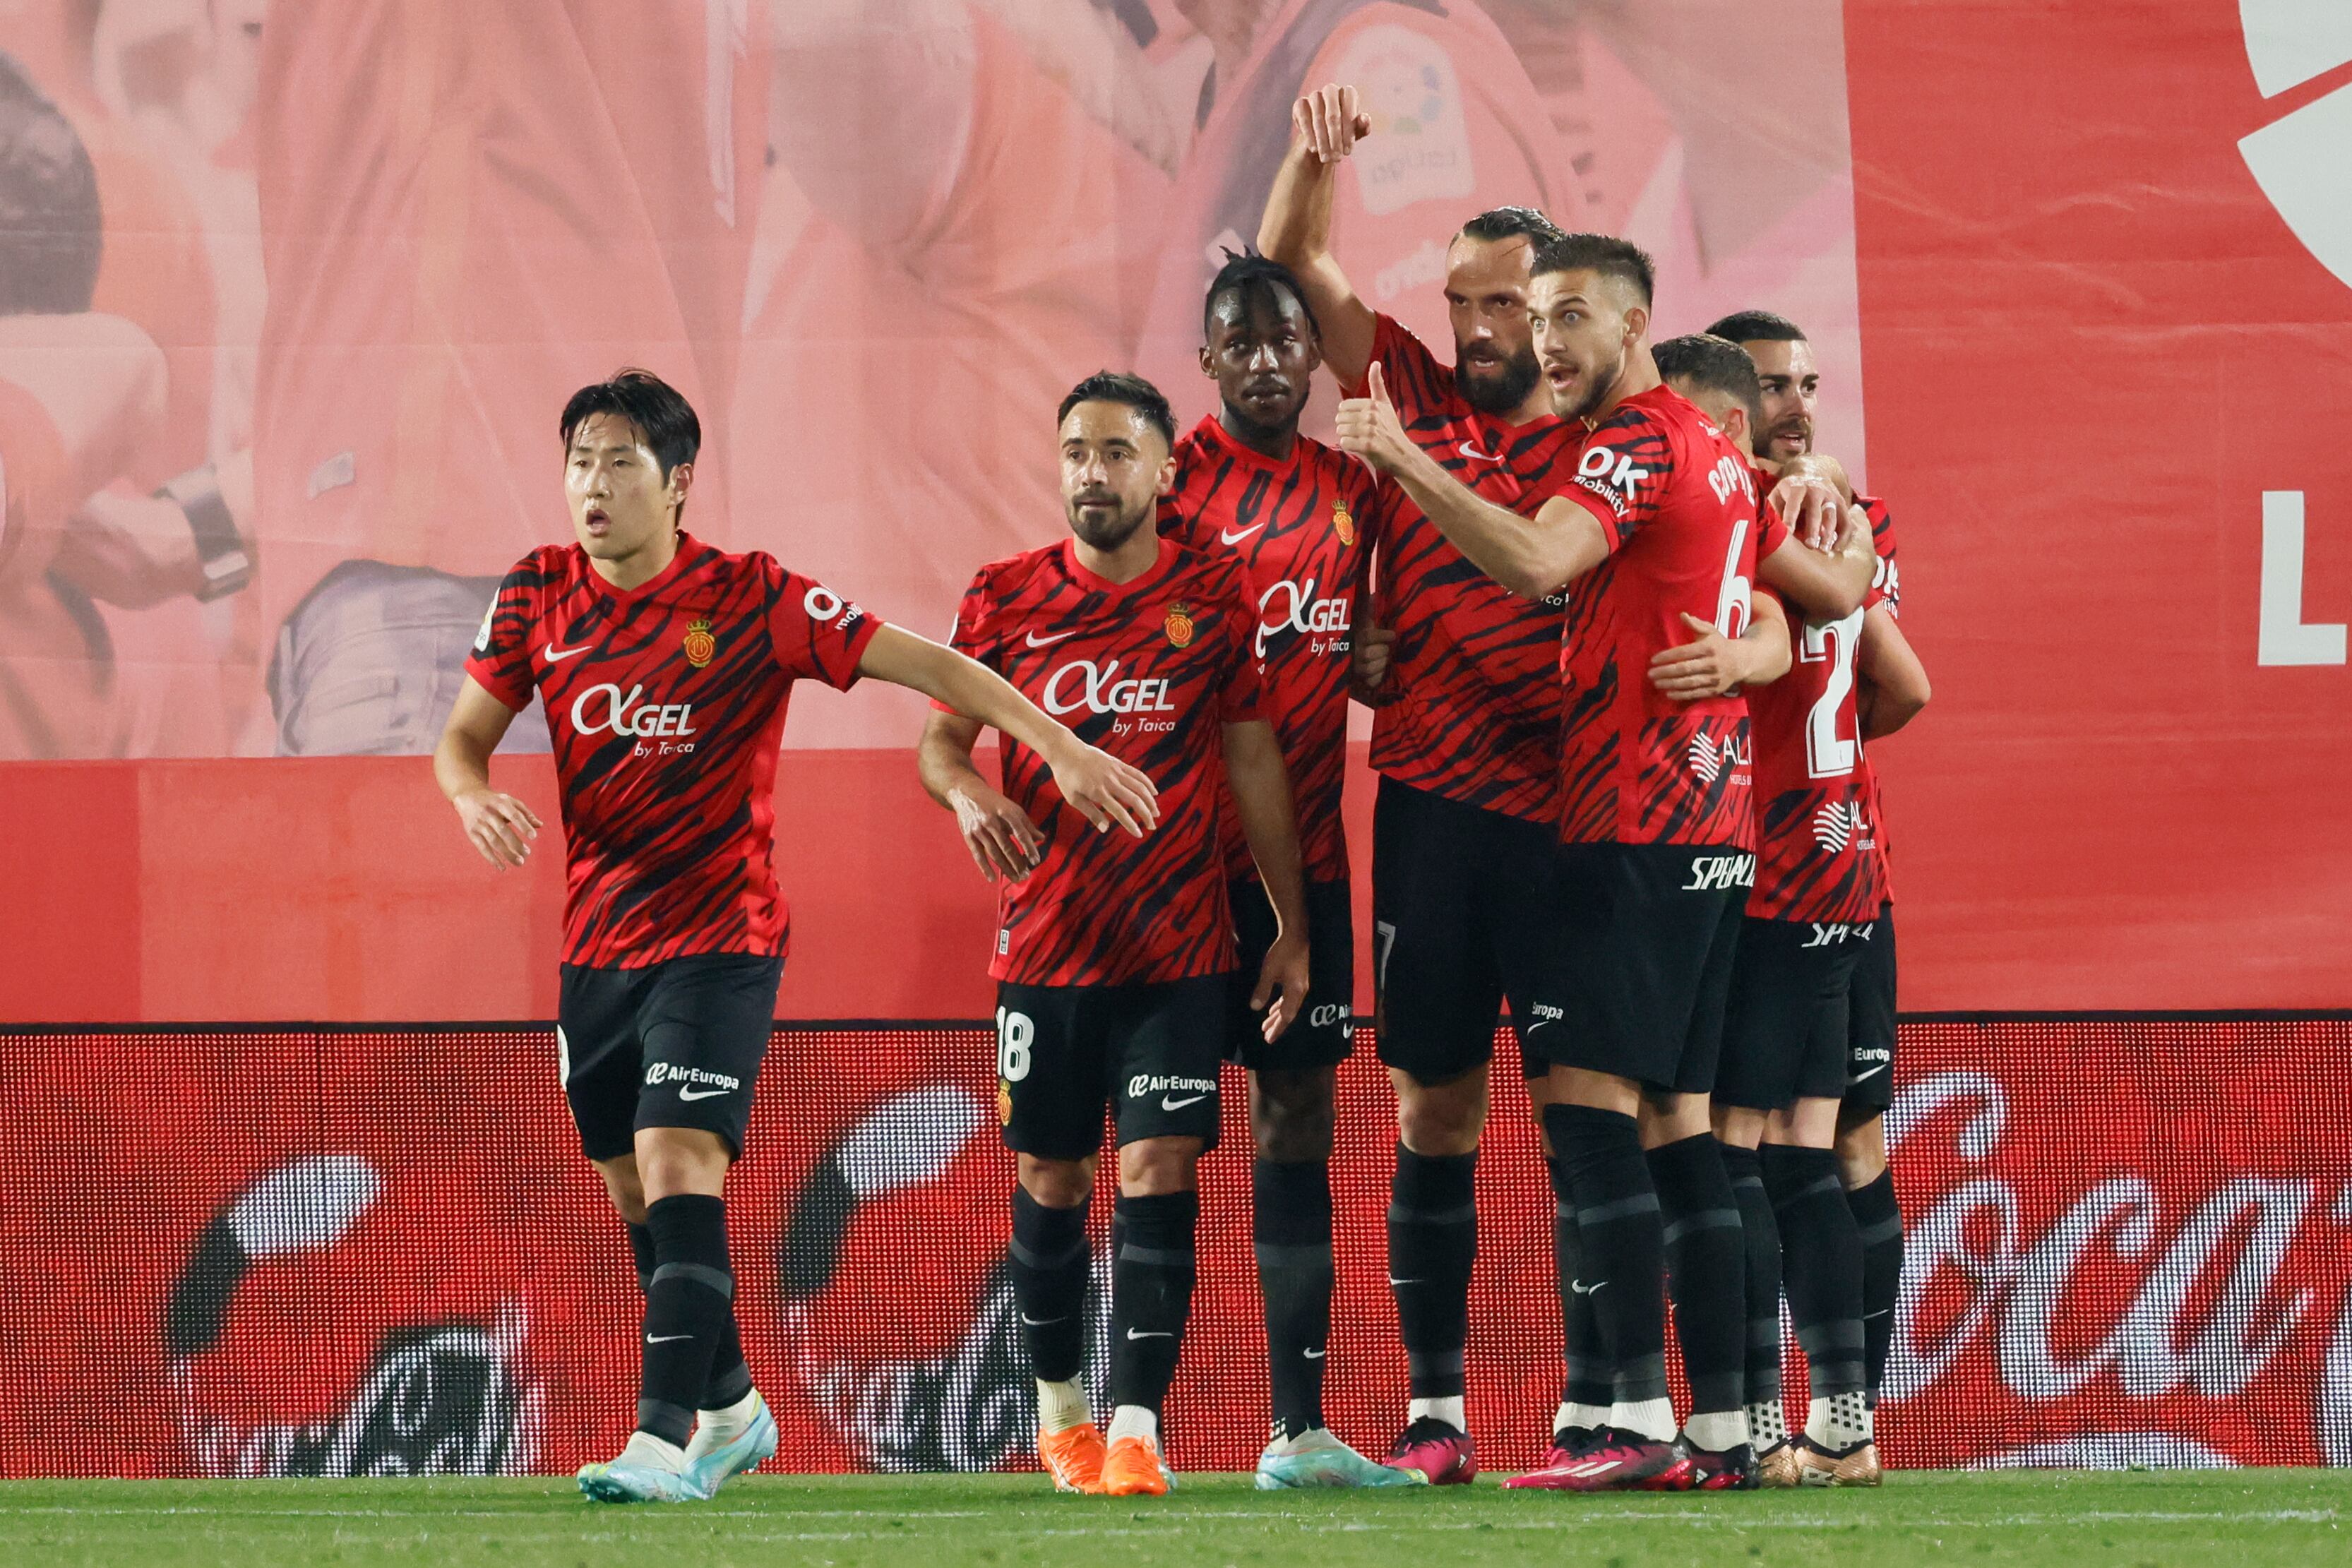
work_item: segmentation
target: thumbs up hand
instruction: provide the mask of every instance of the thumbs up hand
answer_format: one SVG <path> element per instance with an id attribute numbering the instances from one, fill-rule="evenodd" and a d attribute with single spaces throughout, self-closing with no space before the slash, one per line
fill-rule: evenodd
<path id="1" fill-rule="evenodd" d="M 1359 456 L 1376 472 L 1393 476 L 1417 453 L 1386 390 L 1382 365 L 1375 360 L 1367 370 L 1367 396 L 1343 400 L 1337 408 L 1337 440 L 1341 450 Z"/>

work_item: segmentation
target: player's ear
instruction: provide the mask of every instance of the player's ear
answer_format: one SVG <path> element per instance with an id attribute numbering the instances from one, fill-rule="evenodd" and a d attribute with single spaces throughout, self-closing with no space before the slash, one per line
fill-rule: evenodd
<path id="1" fill-rule="evenodd" d="M 1628 347 L 1645 340 L 1650 319 L 1649 308 L 1637 304 L 1628 306 L 1624 312 L 1624 342 Z"/>
<path id="2" fill-rule="evenodd" d="M 1214 379 L 1216 373 L 1213 364 L 1210 347 L 1204 342 L 1199 351 L 1199 361 L 1202 371 L 1204 376 Z"/>
<path id="3" fill-rule="evenodd" d="M 676 465 L 671 471 L 667 486 L 674 507 L 674 516 L 681 514 L 693 484 L 694 465 L 691 460 Z"/>
<path id="4" fill-rule="evenodd" d="M 1164 497 L 1173 493 L 1177 476 L 1177 462 L 1171 452 L 1160 466 L 1154 494 Z"/>

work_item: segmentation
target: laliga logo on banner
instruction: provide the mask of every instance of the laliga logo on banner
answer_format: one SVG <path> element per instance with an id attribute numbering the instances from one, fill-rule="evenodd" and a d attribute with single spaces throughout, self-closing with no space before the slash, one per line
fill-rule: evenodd
<path id="1" fill-rule="evenodd" d="M 2347 84 L 2284 115 L 2239 141 L 2242 155 L 2264 195 L 2307 250 L 2337 278 L 2352 286 L 2352 94 Z M 2347 663 L 2347 623 L 2303 622 L 2305 492 L 2280 490 L 2263 492 L 2258 659 L 2259 665 L 2339 665 Z M 2352 62 L 2352 7 L 2338 0 L 2239 0 L 2244 43 L 2256 84 L 2265 98 L 2273 98 Z"/>
<path id="2" fill-rule="evenodd" d="M 2352 86 L 2345 86 L 2284 116 L 2239 141 L 2242 155 L 2266 197 L 2310 253 L 2340 279 L 2352 286 Z M 2352 61 L 2352 9 L 2338 0 L 2239 0 L 2246 50 L 2258 88 L 2265 98 L 2274 98 Z"/>

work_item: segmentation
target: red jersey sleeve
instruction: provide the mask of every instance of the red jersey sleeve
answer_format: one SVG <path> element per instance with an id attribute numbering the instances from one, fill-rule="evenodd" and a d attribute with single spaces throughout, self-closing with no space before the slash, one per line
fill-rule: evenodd
<path id="1" fill-rule="evenodd" d="M 1674 453 L 1664 427 L 1644 410 L 1627 405 L 1597 428 L 1586 442 L 1572 478 L 1558 493 L 1584 506 L 1601 525 L 1608 548 L 1612 555 L 1658 515 L 1660 498 L 1667 494 L 1674 470 Z"/>
<path id="2" fill-rule="evenodd" d="M 789 678 L 814 678 L 843 691 L 859 679 L 858 661 L 881 623 L 853 601 L 770 560 L 772 586 L 768 615 L 772 651 L 779 668 Z"/>
<path id="3" fill-rule="evenodd" d="M 1383 313 L 1377 316 L 1371 358 L 1381 364 L 1388 394 L 1406 423 L 1445 404 L 1452 397 L 1454 384 L 1452 370 L 1439 362 L 1417 336 L 1396 319 Z M 1343 397 L 1366 396 L 1367 380 L 1340 383 Z"/>
<path id="4" fill-rule="evenodd" d="M 505 576 L 485 617 L 467 662 L 467 674 L 505 706 L 519 713 L 528 707 L 537 683 L 530 659 L 530 644 L 538 621 L 541 591 L 547 576 L 542 557 L 536 553 L 515 565 Z"/>
<path id="5" fill-rule="evenodd" d="M 1792 537 L 1783 519 L 1769 500 L 1769 490 L 1759 489 L 1759 523 L 1757 553 L 1759 562 L 1770 556 Z"/>
<path id="6" fill-rule="evenodd" d="M 1895 526 L 1885 503 L 1877 497 L 1863 497 L 1856 499 L 1872 526 L 1875 562 L 1872 584 L 1864 601 L 1864 609 L 1884 603 L 1891 615 L 1900 616 L 1900 584 Z"/>

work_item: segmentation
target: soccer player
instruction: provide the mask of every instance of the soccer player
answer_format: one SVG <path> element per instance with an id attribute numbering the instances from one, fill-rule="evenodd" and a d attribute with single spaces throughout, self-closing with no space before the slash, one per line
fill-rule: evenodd
<path id="1" fill-rule="evenodd" d="M 972 660 L 874 620 L 856 605 L 759 553 L 725 555 L 681 529 L 701 437 L 696 413 L 677 392 L 650 373 L 629 371 L 574 393 L 560 421 L 574 544 L 539 548 L 508 572 L 483 622 L 433 766 L 467 839 L 493 866 L 522 865 L 541 824 L 526 804 L 491 787 L 489 755 L 536 690 L 550 717 L 567 842 L 568 888 L 557 1043 L 562 1081 L 583 1145 L 625 1223 L 646 1298 L 637 1427 L 615 1459 L 581 1469 L 581 1490 L 601 1501 L 700 1500 L 773 1452 L 777 1432 L 746 1368 L 734 1318 L 723 1194 L 730 1166 L 742 1154 L 755 1076 L 769 1037 L 790 925 L 772 869 L 773 774 L 790 688 L 801 677 L 846 689 L 864 674 L 916 688 L 1019 737 L 1090 823 L 1142 836 L 1157 818 L 1147 778 L 1083 742 Z"/>
<path id="2" fill-rule="evenodd" d="M 1260 1487 L 1415 1484 L 1423 1477 L 1362 1458 L 1326 1427 L 1321 1401 L 1334 1276 L 1330 1178 L 1336 1065 L 1352 1051 L 1353 924 L 1342 802 L 1352 627 L 1384 497 L 1364 465 L 1298 433 L 1321 349 L 1317 323 L 1298 280 L 1276 262 L 1244 255 L 1229 258 L 1204 299 L 1200 369 L 1216 385 L 1221 407 L 1177 442 L 1175 485 L 1160 504 L 1160 532 L 1201 551 L 1238 555 L 1254 617 L 1252 654 L 1263 661 L 1264 705 L 1292 779 L 1304 866 L 1312 987 L 1297 1022 L 1280 1041 L 1266 1041 L 1238 986 L 1229 993 L 1226 1052 L 1247 1069 L 1253 1137 L 1255 1251 L 1265 1311 L 1273 1398 L 1272 1434 L 1256 1469 Z M 1233 816 L 1225 816 L 1223 859 L 1244 974 L 1260 964 L 1280 925 Z"/>
<path id="3" fill-rule="evenodd" d="M 1873 1407 L 1888 1354 L 1902 1270 L 1903 1225 L 1886 1155 L 1882 1117 L 1890 1103 L 1895 1040 L 1895 956 L 1888 839 L 1876 774 L 1858 744 L 1855 767 L 1883 894 L 1850 983 L 1847 1059 L 1834 1145 L 1846 1196 L 1862 1239 L 1865 1380 Z M 1858 743 L 1894 733 L 1924 708 L 1931 693 L 1927 674 L 1899 627 L 1900 585 L 1895 529 L 1888 508 L 1880 497 L 1864 495 L 1854 500 L 1871 521 L 1876 567 L 1857 643 L 1855 681 Z M 1718 320 L 1708 332 L 1744 347 L 1758 367 L 1765 441 L 1758 451 L 1767 460 L 1811 452 L 1820 376 L 1811 344 L 1796 323 L 1770 312 L 1749 309 Z M 1786 1474 L 1786 1461 L 1767 1469 L 1768 1476 Z"/>
<path id="4" fill-rule="evenodd" d="M 1278 738 L 1263 713 L 1254 616 L 1241 564 L 1229 550 L 1204 554 L 1157 532 L 1158 500 L 1175 483 L 1174 424 L 1164 396 L 1140 378 L 1101 371 L 1074 387 L 1059 409 L 1062 487 L 1071 538 L 982 568 L 957 616 L 954 643 L 1157 781 L 1160 829 L 1140 845 L 1082 831 L 1052 789 L 1029 739 L 1009 735 L 999 790 L 975 768 L 971 753 L 986 718 L 965 708 L 929 716 L 919 754 L 926 789 L 955 814 L 974 860 L 1001 887 L 997 946 L 1000 1108 L 1017 1166 L 1012 1248 L 1015 1294 L 1037 1380 L 1040 1456 L 1061 1490 L 1142 1496 L 1170 1490 L 1158 1416 L 1177 1362 L 1194 1280 L 1198 1159 L 1218 1136 L 1218 1081 L 1236 947 L 1220 835 L 1219 767 L 1276 923 L 1248 999 L 1267 1047 L 1281 1041 L 1307 999 L 1310 977 L 1307 922 L 1290 791 Z M 1118 1144 L 1108 1448 L 1078 1382 L 1090 1260 L 1084 1228 L 1108 1101 Z"/>
<path id="5" fill-rule="evenodd" d="M 1855 664 L 1869 638 L 1860 609 L 1841 620 L 1803 619 L 1791 677 L 1749 694 L 1758 815 L 1758 862 L 1734 967 L 1712 1119 L 1742 1205 L 1748 1265 L 1748 1413 L 1765 1484 L 1875 1484 L 1878 1477 L 1865 1385 L 1862 1319 L 1862 1246 L 1832 1150 L 1846 1077 L 1852 975 L 1872 944 L 1885 894 L 1855 698 Z M 1754 363 L 1738 346 L 1708 335 L 1660 343 L 1654 355 L 1666 383 L 1698 405 L 1743 450 L 1766 416 Z M 1801 1444 L 1790 1443 L 1778 1389 L 1780 1293 L 1784 1275 L 1796 1333 L 1809 1362 L 1811 1406 Z"/>
<path id="6" fill-rule="evenodd" d="M 1556 1431 L 1554 1463 L 1514 1483 L 1581 1490 L 1648 1484 L 1738 1485 L 1751 1461 L 1741 1396 L 1745 1302 L 1737 1207 L 1707 1122 L 1707 1102 L 1741 898 L 1753 870 L 1746 709 L 1736 695 L 1679 703 L 1644 679 L 1654 656 L 1684 641 L 1688 617 L 1734 637 L 1748 627 L 1751 581 L 1759 570 L 1822 611 L 1859 604 L 1870 574 L 1867 534 L 1851 511 L 1827 557 L 1792 541 L 1759 493 L 1748 462 L 1702 413 L 1661 384 L 1646 342 L 1653 275 L 1647 256 L 1623 240 L 1583 234 L 1547 243 L 1531 262 L 1528 317 L 1556 414 L 1591 430 L 1570 476 L 1523 513 L 1494 505 L 1454 481 L 1409 438 L 1376 368 L 1366 397 L 1340 407 L 1340 443 L 1391 475 L 1468 559 L 1506 588 L 1528 596 L 1568 590 L 1552 904 L 1538 917 L 1553 946 L 1542 960 L 1563 1012 L 1536 1043 L 1549 1067 L 1545 1124 L 1569 1193 L 1578 1258 L 1614 1379 L 1607 1425 L 1589 1436 Z M 1680 1443 L 1664 1381 L 1663 1275 L 1671 1265 L 1694 1408 Z"/>
<path id="7" fill-rule="evenodd" d="M 1381 775 L 1373 841 L 1374 987 L 1378 1048 L 1399 1095 L 1399 1148 L 1389 1225 L 1390 1274 L 1408 1357 L 1411 1406 L 1389 1461 L 1445 1483 L 1468 1482 L 1477 1472 L 1463 1406 L 1468 1290 L 1475 1254 L 1474 1167 L 1487 1111 L 1487 1070 L 1500 1006 L 1508 998 L 1536 1106 L 1549 1093 L 1539 1053 L 1528 1051 L 1528 1036 L 1560 1020 L 1535 936 L 1547 910 L 1561 711 L 1556 673 L 1562 610 L 1557 594 L 1514 592 L 1474 566 L 1407 497 L 1382 531 L 1375 620 L 1355 638 L 1360 674 L 1378 685 L 1371 761 Z M 1274 183 L 1259 233 L 1259 248 L 1299 276 L 1322 330 L 1325 361 L 1347 392 L 1360 389 L 1376 361 L 1413 443 L 1454 480 L 1499 507 L 1528 506 L 1563 485 L 1585 428 L 1555 416 L 1533 345 L 1527 310 L 1531 254 L 1560 233 L 1540 212 L 1508 206 L 1473 216 L 1447 246 L 1444 291 L 1454 338 L 1455 365 L 1442 365 L 1414 335 L 1360 298 L 1331 250 L 1330 215 L 1339 168 L 1373 128 L 1353 86 L 1329 85 L 1294 104 L 1292 143 Z M 1563 1314 L 1576 1316 L 1570 1249 L 1558 1235 Z M 1553 1162 L 1555 1196 L 1568 1203 L 1563 1176 Z"/>

